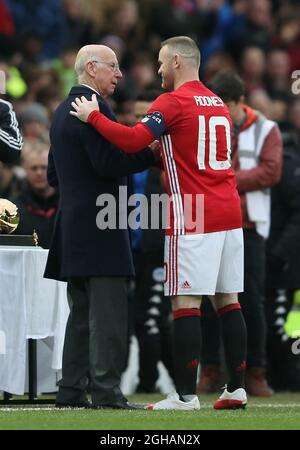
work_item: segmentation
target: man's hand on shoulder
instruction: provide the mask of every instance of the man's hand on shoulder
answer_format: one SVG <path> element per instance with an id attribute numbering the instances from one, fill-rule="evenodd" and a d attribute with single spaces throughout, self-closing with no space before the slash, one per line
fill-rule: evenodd
<path id="1" fill-rule="evenodd" d="M 94 94 L 93 93 L 91 101 L 87 100 L 83 95 L 81 99 L 77 97 L 73 103 L 72 101 L 72 105 L 75 111 L 70 110 L 70 114 L 76 117 L 82 121 L 87 122 L 89 114 L 93 111 L 99 111 L 99 107 L 96 94 Z"/>

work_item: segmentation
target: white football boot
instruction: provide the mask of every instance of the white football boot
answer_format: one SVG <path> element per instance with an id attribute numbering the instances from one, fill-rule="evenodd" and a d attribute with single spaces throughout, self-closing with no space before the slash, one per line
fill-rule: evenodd
<path id="1" fill-rule="evenodd" d="M 245 408 L 247 404 L 247 397 L 245 389 L 241 388 L 239 388 L 232 392 L 228 392 L 226 385 L 224 391 L 222 394 L 219 398 L 214 404 L 214 409 L 236 409 Z"/>
<path id="2" fill-rule="evenodd" d="M 161 401 L 157 402 L 153 404 L 148 404 L 145 408 L 145 409 L 150 410 L 187 410 L 185 411 L 199 410 L 200 408 L 200 403 L 198 398 L 195 394 L 195 397 L 191 400 L 187 402 L 179 400 L 179 396 L 176 392 L 168 395 L 167 398 Z"/>

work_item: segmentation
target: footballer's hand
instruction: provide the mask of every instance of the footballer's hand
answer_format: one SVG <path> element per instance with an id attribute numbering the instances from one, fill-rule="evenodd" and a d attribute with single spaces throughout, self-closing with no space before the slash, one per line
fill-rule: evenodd
<path id="1" fill-rule="evenodd" d="M 160 144 L 158 140 L 154 140 L 149 146 L 153 153 L 155 161 L 155 166 L 161 169 L 163 169 L 162 157 L 162 153 Z"/>
<path id="2" fill-rule="evenodd" d="M 83 122 L 87 122 L 88 117 L 91 112 L 96 110 L 99 111 L 99 107 L 97 99 L 96 94 L 92 94 L 92 98 L 89 102 L 83 95 L 81 98 L 76 97 L 75 102 L 72 102 L 72 105 L 75 111 L 70 110 L 70 114 L 78 118 Z"/>
<path id="3" fill-rule="evenodd" d="M 161 151 L 161 147 L 159 142 L 158 140 L 154 140 L 150 145 L 149 143 L 149 146 L 153 152 L 159 151 L 159 152 Z"/>

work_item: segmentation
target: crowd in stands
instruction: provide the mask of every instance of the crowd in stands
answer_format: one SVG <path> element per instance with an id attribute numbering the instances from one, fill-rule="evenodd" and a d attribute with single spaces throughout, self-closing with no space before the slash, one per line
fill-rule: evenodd
<path id="1" fill-rule="evenodd" d="M 12 100 L 20 119 L 32 103 L 39 103 L 44 107 L 49 119 L 59 101 L 64 97 L 76 80 L 73 69 L 75 56 L 81 46 L 91 43 L 100 43 L 108 45 L 116 51 L 124 77 L 114 97 L 116 110 L 130 114 L 132 100 L 148 86 L 159 85 L 156 69 L 156 56 L 162 39 L 175 35 L 188 35 L 194 38 L 200 47 L 202 57 L 201 78 L 206 83 L 221 69 L 234 69 L 238 71 L 246 85 L 248 100 L 252 106 L 262 109 L 265 114 L 285 128 L 290 125 L 290 118 L 299 99 L 292 94 L 291 85 L 296 80 L 292 78 L 292 73 L 300 68 L 300 6 L 297 1 L 275 0 L 122 0 L 0 0 L 0 69 L 7 74 L 7 96 Z"/>

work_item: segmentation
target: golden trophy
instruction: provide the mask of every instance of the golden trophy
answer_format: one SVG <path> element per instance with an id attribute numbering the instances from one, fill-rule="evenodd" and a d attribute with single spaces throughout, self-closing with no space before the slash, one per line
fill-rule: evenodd
<path id="1" fill-rule="evenodd" d="M 9 234 L 13 232 L 18 226 L 20 218 L 17 206 L 11 202 L 5 199 L 0 199 L 0 233 L 3 234 Z"/>
<path id="2" fill-rule="evenodd" d="M 38 246 L 39 244 L 38 240 L 38 238 L 39 240 L 38 235 L 35 229 L 33 231 L 32 238 L 35 246 Z"/>

